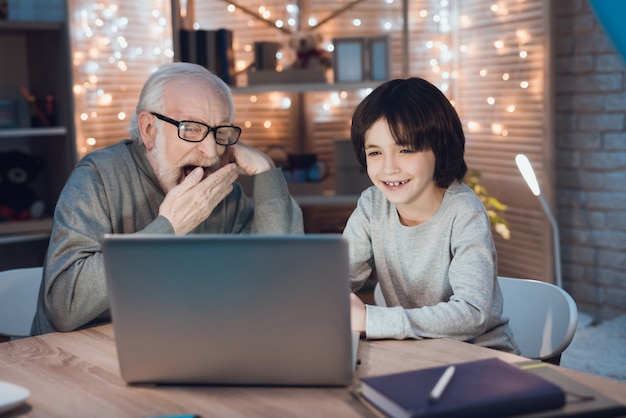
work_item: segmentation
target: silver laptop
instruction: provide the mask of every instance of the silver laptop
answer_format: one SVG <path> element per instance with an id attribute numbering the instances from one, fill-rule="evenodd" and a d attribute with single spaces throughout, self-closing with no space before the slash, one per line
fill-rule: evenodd
<path id="1" fill-rule="evenodd" d="M 358 337 L 350 328 L 348 244 L 341 236 L 332 234 L 306 235 L 113 235 L 104 235 L 102 246 L 112 318 L 122 378 L 129 383 L 302 386 L 344 386 L 352 383 Z"/>

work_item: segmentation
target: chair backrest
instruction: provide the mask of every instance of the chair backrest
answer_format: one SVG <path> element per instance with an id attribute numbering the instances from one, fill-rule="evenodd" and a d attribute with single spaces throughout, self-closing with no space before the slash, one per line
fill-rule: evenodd
<path id="1" fill-rule="evenodd" d="M 7 270 L 0 272 L 0 335 L 15 337 L 22 337 L 29 336 L 33 319 L 36 311 L 38 295 L 42 279 L 43 267 L 33 267 Z"/>
<path id="2" fill-rule="evenodd" d="M 572 297 L 563 289 L 550 283 L 535 280 L 504 277 L 499 276 L 498 280 L 503 296 L 503 316 L 509 318 L 509 323 L 522 356 L 554 362 L 558 364 L 560 355 L 570 344 L 576 331 L 578 316 L 578 312 L 576 304 Z M 374 302 L 380 306 L 386 306 L 383 294 L 377 282 L 374 292 Z"/>
<path id="3" fill-rule="evenodd" d="M 578 319 L 578 312 L 576 304 L 572 297 L 563 289 L 553 284 L 536 280 L 505 277 L 498 277 L 504 301 L 503 308 L 503 316 L 509 318 L 509 323 L 522 355 L 529 358 L 545 360 L 558 359 L 563 351 L 568 347 L 572 340 L 576 331 Z"/>

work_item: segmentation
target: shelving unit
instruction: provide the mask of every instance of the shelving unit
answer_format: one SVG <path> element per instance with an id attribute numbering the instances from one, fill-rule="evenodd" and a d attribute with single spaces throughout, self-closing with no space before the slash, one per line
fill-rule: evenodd
<path id="1" fill-rule="evenodd" d="M 245 127 L 245 142 L 262 150 L 269 150 L 277 147 L 282 148 L 289 154 L 315 154 L 328 168 L 328 176 L 319 183 L 290 183 L 290 189 L 303 208 L 307 232 L 339 232 L 355 206 L 358 195 L 341 195 L 335 190 L 336 174 L 334 155 L 335 140 L 349 138 L 349 123 L 352 111 L 363 96 L 364 91 L 373 89 L 382 82 L 367 80 L 355 82 L 292 82 L 249 85 L 247 74 L 241 73 L 235 78 L 236 85 L 231 86 L 237 115 L 236 122 Z M 251 46 L 257 40 L 269 40 L 284 44 L 297 30 L 306 26 L 303 21 L 313 3 L 309 1 L 298 1 L 298 29 L 294 28 L 283 30 L 273 26 L 248 3 L 243 7 L 241 2 L 232 3 L 241 13 L 223 13 L 220 8 L 226 6 L 221 0 L 214 0 L 210 2 L 185 1 L 185 14 L 179 13 L 181 1 L 172 0 L 172 22 L 175 51 L 175 60 L 180 59 L 179 29 L 199 28 L 213 30 L 222 27 L 232 30 L 236 37 L 235 59 L 250 64 L 253 55 Z M 336 37 L 381 35 L 381 27 L 360 28 L 356 33 L 348 26 L 336 23 L 338 18 L 346 19 L 342 11 L 358 4 L 364 5 L 363 13 L 372 13 L 378 6 L 390 12 L 391 7 L 379 6 L 368 0 L 359 0 L 350 5 L 342 5 L 329 1 L 317 15 L 331 23 L 320 29 L 327 41 Z M 396 31 L 390 48 L 401 48 L 408 43 L 405 31 Z M 407 1 L 394 6 L 394 20 L 404 16 L 408 6 Z M 407 59 L 405 55 L 398 54 L 401 59 L 395 61 L 396 73 L 404 70 Z M 341 96 L 341 103 L 328 110 L 329 96 Z M 275 104 L 283 101 L 290 103 L 284 107 Z M 273 14 L 271 19 L 285 19 Z M 283 52 L 289 53 L 289 48 L 283 47 Z M 283 65 L 291 59 L 283 58 Z"/>
<path id="2" fill-rule="evenodd" d="M 74 133 L 72 82 L 71 78 L 68 29 L 66 22 L 16 21 L 0 21 L 0 54 L 5 60 L 0 69 L 0 99 L 13 102 L 15 111 L 14 126 L 0 128 L 0 153 L 15 150 L 43 158 L 44 166 L 30 186 L 45 203 L 46 212 L 42 219 L 0 222 L 0 270 L 20 267 L 42 265 L 52 224 L 52 214 L 59 195 L 76 161 Z M 29 105 L 22 92 L 22 87 L 34 95 L 50 95 L 54 97 L 55 119 L 51 126 L 36 127 L 32 124 Z"/>
<path id="3" fill-rule="evenodd" d="M 364 81 L 362 82 L 323 83 L 322 82 L 312 83 L 295 83 L 273 84 L 265 84 L 240 87 L 232 87 L 233 94 L 254 94 L 272 92 L 297 93 L 317 92 L 341 90 L 345 90 L 349 91 L 376 87 L 381 82 L 373 81 Z"/>

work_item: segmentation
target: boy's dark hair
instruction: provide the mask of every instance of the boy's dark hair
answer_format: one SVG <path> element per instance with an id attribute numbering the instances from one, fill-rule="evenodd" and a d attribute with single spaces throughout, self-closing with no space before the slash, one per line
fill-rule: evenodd
<path id="1" fill-rule="evenodd" d="M 414 78 L 389 80 L 376 88 L 356 107 L 352 119 L 351 134 L 352 144 L 358 160 L 362 167 L 366 169 L 366 159 L 364 145 L 366 131 L 381 118 L 387 122 L 390 132 L 397 144 L 408 147 L 416 151 L 425 151 L 432 150 L 436 159 L 435 169 L 433 178 L 439 187 L 446 188 L 455 180 L 462 181 L 467 171 L 467 166 L 464 160 L 464 152 L 465 138 L 460 119 L 454 107 L 440 90 L 424 79 L 413 77 Z"/>

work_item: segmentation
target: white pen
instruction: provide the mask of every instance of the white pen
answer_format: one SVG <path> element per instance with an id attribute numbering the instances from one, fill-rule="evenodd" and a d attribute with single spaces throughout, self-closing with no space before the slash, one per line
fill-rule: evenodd
<path id="1" fill-rule="evenodd" d="M 455 366 L 449 366 L 444 372 L 440 378 L 435 385 L 431 392 L 429 393 L 428 400 L 429 403 L 434 403 L 438 401 L 447 387 L 453 376 L 455 372 Z"/>

